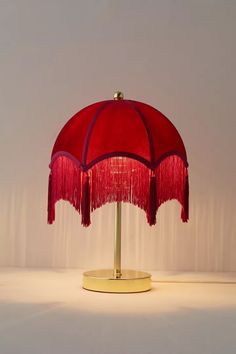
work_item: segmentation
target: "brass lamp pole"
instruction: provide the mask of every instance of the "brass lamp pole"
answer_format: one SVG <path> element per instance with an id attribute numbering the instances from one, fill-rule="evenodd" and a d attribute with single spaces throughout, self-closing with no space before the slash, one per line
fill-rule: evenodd
<path id="1" fill-rule="evenodd" d="M 116 205 L 116 213 L 115 228 L 114 249 L 114 277 L 117 278 L 121 278 L 121 202 L 117 202 Z M 114 93 L 114 100 L 120 100 L 124 98 L 124 96 L 122 92 L 118 91 Z"/>
<path id="2" fill-rule="evenodd" d="M 117 278 L 121 278 L 122 273 L 121 272 L 121 202 L 117 202 L 116 205 L 116 218 L 115 222 L 116 226 L 115 230 L 114 247 L 114 277 Z"/>

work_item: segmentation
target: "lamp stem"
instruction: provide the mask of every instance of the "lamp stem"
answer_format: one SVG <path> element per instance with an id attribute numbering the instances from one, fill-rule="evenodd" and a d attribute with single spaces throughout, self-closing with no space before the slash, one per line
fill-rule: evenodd
<path id="1" fill-rule="evenodd" d="M 116 211 L 115 230 L 114 249 L 114 277 L 117 278 L 121 278 L 121 233 L 121 202 L 117 202 L 116 205 Z"/>

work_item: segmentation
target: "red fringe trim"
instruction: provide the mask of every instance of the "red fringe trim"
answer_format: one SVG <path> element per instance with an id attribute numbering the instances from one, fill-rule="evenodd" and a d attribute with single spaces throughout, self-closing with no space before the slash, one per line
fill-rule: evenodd
<path id="1" fill-rule="evenodd" d="M 82 223 L 85 227 L 90 225 L 90 212 L 109 202 L 129 202 L 143 209 L 146 213 L 148 223 L 153 226 L 156 222 L 156 213 L 160 205 L 168 200 L 177 199 L 182 206 L 181 217 L 185 223 L 188 219 L 188 201 L 189 197 L 188 174 L 187 168 L 180 157 L 175 155 L 165 158 L 153 172 L 140 162 L 130 158 L 122 157 L 115 157 L 109 158 L 100 162 L 95 165 L 87 172 L 82 171 L 76 162 L 65 156 L 59 156 L 53 161 L 49 178 L 48 207 L 48 222 L 52 224 L 55 219 L 55 203 L 61 199 L 69 201 L 82 216 Z"/>
<path id="2" fill-rule="evenodd" d="M 81 200 L 81 207 L 82 221 L 82 225 L 87 226 L 89 226 L 91 222 L 90 219 L 90 188 L 89 177 L 90 176 L 86 175 L 82 177 L 84 177 L 82 193 Z"/>
<path id="3" fill-rule="evenodd" d="M 156 183 L 156 179 L 155 175 L 154 175 L 150 177 L 150 181 L 149 200 L 149 209 L 147 215 L 147 219 L 149 224 L 151 225 L 155 225 L 156 223 L 157 202 L 157 196 Z"/>

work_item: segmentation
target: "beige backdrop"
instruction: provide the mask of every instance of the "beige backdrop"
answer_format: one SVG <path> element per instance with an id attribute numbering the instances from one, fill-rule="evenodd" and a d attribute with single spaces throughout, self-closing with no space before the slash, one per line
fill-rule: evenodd
<path id="1" fill-rule="evenodd" d="M 180 220 L 180 207 L 175 201 L 163 205 L 158 215 L 158 224 L 154 227 L 148 227 L 143 212 L 127 204 L 123 209 L 123 262 L 125 266 L 147 269 L 165 270 L 236 271 L 236 255 L 235 178 L 236 172 L 235 61 L 236 1 L 232 0 L 131 0 L 122 1 L 94 0 L 50 0 L 46 1 L 28 0 L 0 0 L 0 117 L 1 121 L 0 140 L 1 167 L 0 176 L 0 266 L 73 267 L 87 268 L 108 266 L 112 264 L 114 205 L 107 205 L 92 214 L 92 226 L 86 230 L 80 226 L 80 217 L 70 205 L 62 202 L 58 204 L 56 223 L 52 226 L 46 225 L 46 214 L 48 165 L 52 146 L 59 130 L 74 113 L 94 101 L 112 98 L 115 89 L 122 89 L 127 98 L 144 101 L 156 107 L 169 117 L 181 133 L 187 149 L 190 166 L 190 223 L 182 224 Z"/>

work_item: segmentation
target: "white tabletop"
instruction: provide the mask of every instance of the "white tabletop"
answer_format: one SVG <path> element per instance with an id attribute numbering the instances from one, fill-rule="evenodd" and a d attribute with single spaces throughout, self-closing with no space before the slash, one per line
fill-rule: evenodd
<path id="1" fill-rule="evenodd" d="M 0 354 L 145 354 L 212 354 L 236 354 L 236 275 L 232 273 L 223 274 L 197 273 L 170 273 L 153 272 L 153 288 L 151 292 L 136 294 L 110 294 L 90 292 L 81 288 L 81 270 L 56 270 L 1 268 L 0 273 Z"/>

